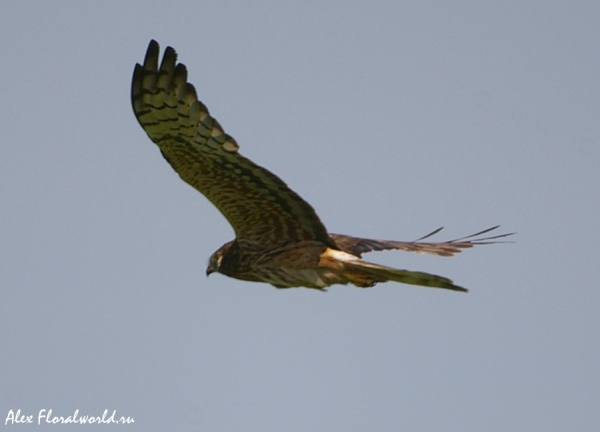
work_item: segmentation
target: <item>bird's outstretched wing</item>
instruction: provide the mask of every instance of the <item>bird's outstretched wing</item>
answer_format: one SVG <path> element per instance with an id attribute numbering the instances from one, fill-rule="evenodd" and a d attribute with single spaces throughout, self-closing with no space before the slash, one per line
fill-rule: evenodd
<path id="1" fill-rule="evenodd" d="M 238 241 L 259 244 L 265 249 L 282 243 L 303 240 L 317 240 L 327 245 L 335 246 L 312 207 L 276 176 L 238 153 L 238 145 L 232 137 L 225 133 L 217 121 L 209 114 L 208 110 L 198 99 L 194 87 L 187 82 L 187 69 L 182 63 L 177 64 L 177 55 L 173 48 L 167 47 L 159 68 L 159 44 L 153 40 L 149 44 L 143 65 L 137 64 L 133 73 L 131 98 L 134 112 L 140 124 L 153 142 L 157 144 L 165 158 L 182 179 L 206 196 L 223 214 L 234 229 Z"/>
<path id="2" fill-rule="evenodd" d="M 444 228 L 439 228 L 432 232 L 414 241 L 409 242 L 367 239 L 335 234 L 330 234 L 330 236 L 341 250 L 359 257 L 364 253 L 373 251 L 392 250 L 402 250 L 448 257 L 459 253 L 464 249 L 479 245 L 498 243 L 500 242 L 495 240 L 509 236 L 515 233 L 509 233 L 486 237 L 479 237 L 482 235 L 491 232 L 500 226 L 496 226 L 477 233 L 457 239 L 448 241 L 435 243 L 422 241 L 440 232 Z"/>

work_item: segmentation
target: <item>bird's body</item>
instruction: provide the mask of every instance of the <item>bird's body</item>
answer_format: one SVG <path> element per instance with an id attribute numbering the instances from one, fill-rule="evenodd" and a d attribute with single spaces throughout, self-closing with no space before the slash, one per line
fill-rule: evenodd
<path id="1" fill-rule="evenodd" d="M 288 244 L 267 251 L 257 250 L 248 245 L 245 246 L 236 241 L 230 242 L 217 251 L 218 256 L 223 256 L 217 268 L 220 273 L 243 280 L 269 283 L 279 288 L 288 288 L 302 286 L 313 288 L 322 289 L 336 282 L 335 276 L 327 266 L 320 264 L 321 258 L 327 250 L 332 250 L 320 242 L 312 240 L 307 240 L 296 243 Z M 248 261 L 248 257 L 255 258 Z"/>
<path id="2" fill-rule="evenodd" d="M 438 230 L 416 241 L 406 242 L 366 239 L 328 233 L 312 207 L 275 175 L 239 154 L 239 147 L 233 138 L 226 133 L 198 99 L 194 87 L 187 82 L 187 72 L 183 63 L 176 64 L 176 52 L 169 46 L 165 51 L 161 65 L 158 67 L 159 47 L 155 41 L 151 41 L 143 65 L 136 65 L 132 82 L 132 106 L 137 119 L 152 141 L 156 143 L 165 158 L 182 179 L 206 196 L 223 214 L 234 228 L 236 239 L 225 244 L 211 256 L 206 274 L 218 272 L 240 280 L 270 283 L 278 288 L 305 287 L 323 290 L 333 284 L 353 284 L 359 287 L 370 287 L 379 282 L 394 281 L 424 286 L 466 291 L 447 278 L 420 272 L 394 269 L 363 261 L 361 257 L 363 253 L 378 250 L 398 249 L 446 256 L 450 256 L 478 244 L 488 244 L 507 234 L 483 238 L 475 238 L 497 227 L 460 239 L 439 243 L 421 242 Z"/>

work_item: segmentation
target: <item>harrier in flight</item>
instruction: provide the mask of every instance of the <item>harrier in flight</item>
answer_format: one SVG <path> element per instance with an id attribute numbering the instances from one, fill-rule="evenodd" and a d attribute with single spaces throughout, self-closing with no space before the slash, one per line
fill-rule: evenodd
<path id="1" fill-rule="evenodd" d="M 396 249 L 445 256 L 451 256 L 475 245 L 496 243 L 497 239 L 511 234 L 480 237 L 497 226 L 460 239 L 437 243 L 423 242 L 442 228 L 415 241 L 408 242 L 367 239 L 329 233 L 311 206 L 292 190 L 277 176 L 239 154 L 238 145 L 209 113 L 205 105 L 198 100 L 195 89 L 187 80 L 187 68 L 178 62 L 174 48 L 167 47 L 159 67 L 159 44 L 153 40 L 149 44 L 143 65 L 136 64 L 133 75 L 131 95 L 133 110 L 141 126 L 150 138 L 159 148 L 163 156 L 184 181 L 199 191 L 218 208 L 233 227 L 236 238 L 220 247 L 210 258 L 206 273 L 219 272 L 236 279 L 269 283 L 278 288 L 305 287 L 323 290 L 330 285 L 351 283 L 359 287 L 371 287 L 380 282 L 394 281 L 409 284 L 467 292 L 447 278 L 422 272 L 396 269 L 364 261 L 360 257 L 367 252 Z"/>

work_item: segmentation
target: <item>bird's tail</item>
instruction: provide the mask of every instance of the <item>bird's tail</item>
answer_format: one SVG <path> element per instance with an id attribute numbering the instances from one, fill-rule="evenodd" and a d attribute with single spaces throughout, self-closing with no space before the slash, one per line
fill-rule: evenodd
<path id="1" fill-rule="evenodd" d="M 440 276 L 422 272 L 396 269 L 356 259 L 352 261 L 344 261 L 344 276 L 352 283 L 360 287 L 367 287 L 372 286 L 378 282 L 396 281 L 397 282 L 435 288 L 441 288 L 463 292 L 467 292 L 468 290 L 454 284 L 450 279 Z"/>

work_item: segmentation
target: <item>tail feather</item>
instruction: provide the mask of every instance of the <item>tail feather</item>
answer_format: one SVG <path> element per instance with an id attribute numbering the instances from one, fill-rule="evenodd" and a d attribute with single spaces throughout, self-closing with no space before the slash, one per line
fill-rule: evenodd
<path id="1" fill-rule="evenodd" d="M 371 286 L 378 282 L 396 281 L 397 282 L 427 287 L 447 289 L 462 292 L 469 292 L 464 288 L 456 285 L 449 279 L 444 277 L 423 272 L 396 269 L 360 260 L 344 262 L 345 276 L 357 286 Z M 370 281 L 370 284 L 365 284 L 364 281 Z"/>

